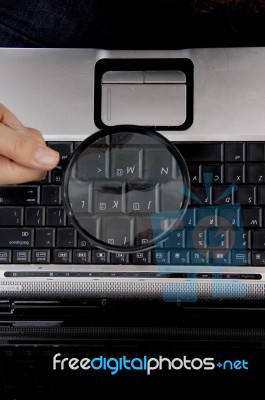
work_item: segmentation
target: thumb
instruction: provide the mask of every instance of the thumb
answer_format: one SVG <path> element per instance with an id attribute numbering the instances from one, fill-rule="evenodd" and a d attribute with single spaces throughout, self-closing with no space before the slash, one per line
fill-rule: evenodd
<path id="1" fill-rule="evenodd" d="M 47 147 L 43 139 L 40 140 L 41 136 L 39 131 L 30 128 L 30 132 L 27 132 L 28 128 L 13 129 L 6 125 L 0 123 L 0 154 L 5 157 L 24 167 L 41 170 L 49 170 L 55 167 L 59 161 L 59 153 L 54 150 Z"/>

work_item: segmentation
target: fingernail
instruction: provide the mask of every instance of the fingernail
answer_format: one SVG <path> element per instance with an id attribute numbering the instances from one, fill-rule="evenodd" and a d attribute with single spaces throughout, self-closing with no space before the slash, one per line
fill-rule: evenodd
<path id="1" fill-rule="evenodd" d="M 52 166 L 56 165 L 57 162 L 58 164 L 59 158 L 59 153 L 47 147 L 39 147 L 35 153 L 34 158 L 37 163 L 43 166 Z"/>

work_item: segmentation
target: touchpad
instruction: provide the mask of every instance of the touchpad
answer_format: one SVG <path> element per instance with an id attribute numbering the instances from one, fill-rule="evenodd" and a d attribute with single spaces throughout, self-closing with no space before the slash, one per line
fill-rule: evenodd
<path id="1" fill-rule="evenodd" d="M 113 60 L 109 60 L 110 64 L 101 69 L 100 74 L 96 68 L 96 75 L 95 122 L 100 127 L 128 124 L 135 125 L 153 127 L 164 129 L 185 129 L 191 124 L 193 111 L 193 76 L 189 62 L 181 62 L 174 60 L 169 65 L 166 60 L 161 59 L 148 61 L 140 60 L 120 60 L 117 64 Z"/>
<path id="2" fill-rule="evenodd" d="M 106 72 L 102 78 L 102 120 L 104 124 L 110 126 L 120 124 L 154 125 L 158 126 L 165 125 L 182 125 L 186 119 L 186 75 L 181 71 L 114 71 Z"/>

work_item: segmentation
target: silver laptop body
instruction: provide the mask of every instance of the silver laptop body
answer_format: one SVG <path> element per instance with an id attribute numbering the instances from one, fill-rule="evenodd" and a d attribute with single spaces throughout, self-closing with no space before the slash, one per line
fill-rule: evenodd
<path id="1" fill-rule="evenodd" d="M 226 143 L 241 143 L 245 150 L 250 142 L 264 147 L 265 139 L 265 47 L 249 48 L 203 48 L 168 51 L 127 51 L 96 49 L 28 49 L 4 48 L 0 49 L 1 102 L 13 112 L 25 125 L 39 129 L 47 142 L 66 142 L 79 143 L 102 127 L 125 123 L 154 127 L 168 139 L 177 144 L 192 144 L 195 150 L 199 143 L 207 145 L 210 153 L 215 142 L 222 146 L 221 152 L 226 152 Z M 21 241 L 7 242 L 3 230 L 10 232 L 10 227 L 2 227 L 0 238 L 0 298 L 17 300 L 110 299 L 128 300 L 132 299 L 165 301 L 218 302 L 263 301 L 265 293 L 265 265 L 265 257 L 262 248 L 251 248 L 252 236 L 248 247 L 236 252 L 234 248 L 227 249 L 233 253 L 228 263 L 175 262 L 161 263 L 157 254 L 157 264 L 140 264 L 132 262 L 122 265 L 118 263 L 85 263 L 63 262 L 63 253 L 68 247 L 62 247 L 61 263 L 41 263 L 41 247 L 37 263 L 29 262 L 23 263 L 23 251 L 28 250 Z M 253 216 L 253 229 L 262 230 L 264 209 L 256 200 L 252 208 L 260 207 L 262 215 L 257 227 Z M 15 251 L 20 262 L 7 261 L 10 252 Z M 28 232 L 24 223 L 20 227 L 26 241 Z M 239 265 L 244 258 L 243 252 L 247 253 L 248 263 Z M 77 243 L 75 249 L 82 251 L 81 243 Z M 162 259 L 166 253 L 156 250 Z M 195 258 L 197 248 L 190 249 Z M 31 255 L 36 247 L 34 243 L 30 249 Z M 218 164 L 221 160 L 214 161 L 210 164 Z M 241 163 L 249 163 L 246 157 Z M 20 260 L 17 252 L 22 251 Z M 216 256 L 224 257 L 216 251 Z M 250 220 L 248 230 L 252 229 Z M 6 206 L 4 199 L 1 207 Z"/>

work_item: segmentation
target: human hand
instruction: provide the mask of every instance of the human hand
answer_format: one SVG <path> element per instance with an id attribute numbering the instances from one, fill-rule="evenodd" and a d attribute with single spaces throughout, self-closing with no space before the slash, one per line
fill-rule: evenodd
<path id="1" fill-rule="evenodd" d="M 47 171 L 52 169 L 59 163 L 59 153 L 47 147 L 45 142 L 40 132 L 36 129 L 25 127 L 15 115 L 3 105 L 0 103 L 0 184 L 15 184 L 40 180 L 46 176 Z"/>

